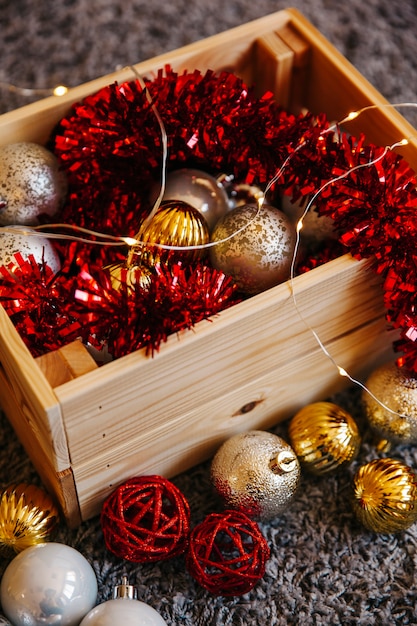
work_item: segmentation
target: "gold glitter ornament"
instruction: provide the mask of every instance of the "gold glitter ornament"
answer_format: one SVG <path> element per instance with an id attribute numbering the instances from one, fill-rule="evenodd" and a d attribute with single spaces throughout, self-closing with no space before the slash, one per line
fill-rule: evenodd
<path id="1" fill-rule="evenodd" d="M 411 444 L 417 442 L 417 379 L 406 370 L 398 367 L 395 363 L 389 362 L 381 366 L 372 372 L 366 382 L 366 387 L 379 401 L 378 403 L 369 393 L 363 392 L 363 403 L 366 418 L 373 431 L 380 437 L 379 448 L 388 450 L 391 443 Z"/>
<path id="2" fill-rule="evenodd" d="M 346 466 L 357 456 L 361 442 L 360 434 L 356 423 L 350 414 L 336 404 L 329 402 L 317 402 L 305 406 L 290 420 L 288 433 L 291 445 L 300 461 L 301 466 L 311 473 L 319 475 L 334 471 Z"/>
<path id="3" fill-rule="evenodd" d="M 46 541 L 58 522 L 59 516 L 57 509 L 49 495 L 37 486 L 22 483 L 10 486 L 0 495 L 0 551 L 7 554 L 12 553 L 18 553 L 29 547 Z"/>
<path id="4" fill-rule="evenodd" d="M 253 430 L 233 436 L 222 445 L 214 456 L 211 466 L 211 479 L 214 487 L 228 507 L 241 511 L 253 519 L 265 521 L 277 516 L 286 509 L 294 496 L 300 481 L 300 467 L 295 454 L 287 442 L 276 435 L 268 432 Z"/>
<path id="5" fill-rule="evenodd" d="M 143 223 L 136 237 L 145 246 L 138 250 L 141 258 L 141 264 L 152 266 L 159 262 L 164 262 L 168 259 L 172 262 L 180 261 L 190 263 L 197 261 L 207 254 L 204 247 L 192 248 L 194 246 L 205 246 L 209 241 L 209 233 L 208 226 L 204 217 L 198 210 L 184 202 L 175 200 L 163 202 L 151 220 Z M 162 248 L 154 244 L 183 248 L 191 247 L 190 251 Z"/>
<path id="6" fill-rule="evenodd" d="M 357 518 L 367 529 L 379 533 L 395 533 L 407 529 L 417 520 L 417 477 L 410 467 L 399 461 L 391 458 L 383 458 L 374 460 L 360 468 L 355 475 L 353 481 L 353 509 Z"/>

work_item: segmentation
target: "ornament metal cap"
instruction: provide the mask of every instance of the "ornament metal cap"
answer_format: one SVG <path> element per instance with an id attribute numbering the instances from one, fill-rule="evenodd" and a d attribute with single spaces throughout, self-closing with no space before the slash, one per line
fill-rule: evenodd
<path id="1" fill-rule="evenodd" d="M 276 474 L 292 472 L 296 468 L 297 464 L 297 458 L 295 454 L 291 451 L 285 450 L 281 450 L 277 455 L 273 456 L 270 460 L 269 466 L 272 472 Z"/>
<path id="2" fill-rule="evenodd" d="M 122 578 L 122 582 L 114 588 L 113 593 L 113 599 L 117 599 L 122 598 L 136 600 L 137 598 L 137 588 L 134 586 L 129 584 L 128 578 L 125 574 Z"/>

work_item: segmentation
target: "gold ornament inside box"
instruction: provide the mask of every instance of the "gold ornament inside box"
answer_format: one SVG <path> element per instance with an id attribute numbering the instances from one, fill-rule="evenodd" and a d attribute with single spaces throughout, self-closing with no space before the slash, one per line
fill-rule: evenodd
<path id="1" fill-rule="evenodd" d="M 30 354 L 4 310 L 0 309 L 0 401 L 46 487 L 54 494 L 69 525 L 73 526 L 99 512 L 103 500 L 126 478 L 155 473 L 171 477 L 211 456 L 229 436 L 251 429 L 266 429 L 293 415 L 308 403 L 324 399 L 348 382 L 342 371 L 362 380 L 376 364 L 391 355 L 392 336 L 387 330 L 380 279 L 369 269 L 369 262 L 354 260 L 347 254 L 224 310 L 211 321 L 202 321 L 191 330 L 170 337 L 153 357 L 140 350 L 99 367 L 79 341 L 35 359 Z M 176 71 L 231 70 L 261 94 L 270 89 L 285 108 L 297 114 L 302 108 L 336 121 L 343 119 L 351 112 L 377 104 L 349 123 L 349 131 L 357 137 L 363 131 L 370 142 L 383 147 L 413 135 L 413 129 L 386 101 L 298 12 L 290 8 L 145 62 L 74 88 L 61 98 L 52 97 L 0 116 L 1 144 L 23 141 L 46 143 L 54 126 L 68 113 L 71 105 L 110 83 L 132 80 L 138 75 L 150 77 L 168 64 Z M 399 149 L 413 168 L 417 167 L 417 148 L 412 140 Z"/>

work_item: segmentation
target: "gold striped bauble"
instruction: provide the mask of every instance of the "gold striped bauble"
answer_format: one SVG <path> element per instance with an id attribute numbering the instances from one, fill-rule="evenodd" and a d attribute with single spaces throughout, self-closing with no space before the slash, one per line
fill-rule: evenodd
<path id="1" fill-rule="evenodd" d="M 291 445 L 297 456 L 303 468 L 315 474 L 322 474 L 330 472 L 345 466 L 351 462 L 358 454 L 361 441 L 360 434 L 356 423 L 349 413 L 337 405 L 330 402 L 317 402 L 305 406 L 291 420 L 289 426 L 289 436 Z"/>
<path id="2" fill-rule="evenodd" d="M 136 237 L 143 246 L 141 250 L 142 263 L 152 266 L 159 262 L 163 263 L 167 261 L 174 262 L 180 261 L 190 263 L 197 261 L 206 255 L 205 245 L 209 242 L 209 232 L 207 223 L 203 215 L 196 209 L 184 202 L 175 200 L 164 202 L 149 221 L 145 220 Z M 159 246 L 167 246 L 167 248 Z"/>
<path id="3" fill-rule="evenodd" d="M 417 521 L 417 477 L 413 470 L 402 462 L 391 458 L 382 458 L 374 460 L 359 468 L 353 479 L 353 508 L 357 518 L 367 529 L 379 533 L 394 533 L 404 530 Z"/>

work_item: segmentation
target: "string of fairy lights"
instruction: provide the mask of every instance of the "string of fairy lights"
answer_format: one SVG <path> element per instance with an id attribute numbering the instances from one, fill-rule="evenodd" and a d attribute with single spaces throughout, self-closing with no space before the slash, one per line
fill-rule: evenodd
<path id="1" fill-rule="evenodd" d="M 294 307 L 303 323 L 314 338 L 323 354 L 331 361 L 340 376 L 344 377 L 367 393 L 386 411 L 400 418 L 409 417 L 396 411 L 383 402 L 362 382 L 350 374 L 345 368 L 341 366 L 328 350 L 317 332 L 308 321 L 298 305 L 296 283 L 296 262 L 300 246 L 300 235 L 306 218 L 318 197 L 329 186 L 356 171 L 373 165 L 384 158 L 388 151 L 392 151 L 399 147 L 408 145 L 411 138 L 405 137 L 385 147 L 384 151 L 376 158 L 348 169 L 340 175 L 329 180 L 320 187 L 309 200 L 295 225 L 296 239 L 290 267 L 288 282 Z M 40 226 L 31 226 L 30 231 L 24 227 L 13 226 L 13 232 L 28 237 L 43 237 L 80 242 L 100 246 L 128 246 L 131 254 L 135 254 L 144 244 L 136 237 L 105 234 L 76 225 L 57 223 L 51 223 Z M 241 228 L 222 239 L 201 244 L 182 246 L 153 242 L 154 247 L 166 250 L 182 251 L 204 249 L 226 242 L 246 229 L 258 216 L 269 190 L 282 176 L 291 159 L 304 146 L 302 141 L 285 160 L 274 176 L 268 183 L 260 197 L 256 199 L 258 209 Z M 168 154 L 168 139 L 162 118 L 153 102 L 143 79 L 134 66 L 129 66 L 144 90 L 149 103 L 160 127 L 162 149 L 161 182 L 158 196 L 146 220 L 150 222 L 157 211 L 163 198 L 165 189 Z M 62 84 L 51 88 L 32 88 L 20 86 L 0 80 L 0 89 L 4 89 L 23 97 L 62 97 L 68 93 L 69 88 Z M 350 112 L 341 120 L 331 124 L 322 134 L 332 132 L 357 118 L 364 113 L 374 109 L 388 108 L 392 109 L 409 108 L 417 108 L 417 102 L 371 104 Z M 0 232 L 10 232 L 11 228 L 2 226 Z M 65 229 L 73 232 L 67 234 L 55 231 Z"/>

